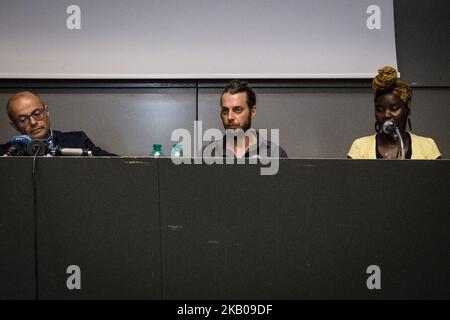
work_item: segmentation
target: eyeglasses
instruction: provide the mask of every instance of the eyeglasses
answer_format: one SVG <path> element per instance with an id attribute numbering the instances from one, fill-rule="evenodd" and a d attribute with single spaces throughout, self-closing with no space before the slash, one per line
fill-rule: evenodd
<path id="1" fill-rule="evenodd" d="M 20 124 L 22 126 L 26 126 L 30 124 L 30 117 L 38 121 L 43 120 L 44 116 L 44 112 L 47 111 L 43 108 L 39 108 L 32 111 L 30 115 L 20 115 L 16 117 L 15 118 L 19 125 Z"/>

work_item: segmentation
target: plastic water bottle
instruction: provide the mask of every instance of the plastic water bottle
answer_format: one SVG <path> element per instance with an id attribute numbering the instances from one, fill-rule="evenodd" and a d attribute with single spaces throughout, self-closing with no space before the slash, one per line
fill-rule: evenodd
<path id="1" fill-rule="evenodd" d="M 150 156 L 155 157 L 163 157 L 164 155 L 161 149 L 161 144 L 153 144 L 153 149 L 150 155 Z"/>
<path id="2" fill-rule="evenodd" d="M 181 145 L 179 144 L 173 144 L 171 152 L 171 156 L 172 158 L 176 158 L 183 157 L 183 150 Z"/>

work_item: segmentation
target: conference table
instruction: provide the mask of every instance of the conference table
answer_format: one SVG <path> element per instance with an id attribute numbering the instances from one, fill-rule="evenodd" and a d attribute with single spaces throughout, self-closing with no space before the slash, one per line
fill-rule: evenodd
<path id="1" fill-rule="evenodd" d="M 0 299 L 308 299 L 450 299 L 450 161 L 393 161 L 326 159 L 279 159 L 279 171 L 273 175 L 261 175 L 262 164 L 174 164 L 170 158 L 126 157 L 38 157 L 35 161 L 30 157 L 5 158 L 0 158 L 1 190 L 0 239 Z"/>

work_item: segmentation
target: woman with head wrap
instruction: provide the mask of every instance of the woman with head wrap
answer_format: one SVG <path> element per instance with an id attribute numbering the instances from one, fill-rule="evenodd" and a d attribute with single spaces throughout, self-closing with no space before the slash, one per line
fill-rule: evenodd
<path id="1" fill-rule="evenodd" d="M 395 69 L 391 67 L 384 67 L 379 70 L 378 75 L 373 79 L 372 86 L 375 92 L 374 100 L 376 121 L 375 126 L 376 133 L 370 136 L 360 138 L 354 141 L 348 153 L 348 158 L 357 159 L 439 159 L 441 155 L 433 139 L 419 136 L 407 131 L 407 123 L 411 131 L 411 124 L 409 118 L 411 112 L 410 107 L 412 92 L 411 88 L 403 81 L 397 79 L 397 73 Z"/>

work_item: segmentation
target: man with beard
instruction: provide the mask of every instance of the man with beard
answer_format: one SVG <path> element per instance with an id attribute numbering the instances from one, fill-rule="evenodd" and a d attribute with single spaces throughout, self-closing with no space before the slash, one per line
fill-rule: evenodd
<path id="1" fill-rule="evenodd" d="M 203 149 L 213 150 L 211 157 L 222 156 L 240 158 L 265 157 L 272 157 L 287 158 L 287 154 L 282 148 L 261 136 L 251 125 L 251 121 L 256 117 L 256 96 L 254 92 L 246 82 L 238 80 L 233 80 L 223 90 L 220 100 L 221 110 L 220 114 L 226 134 L 222 141 L 215 141 Z M 215 154 L 214 150 L 223 150 L 223 154 L 219 155 Z M 212 148 L 218 144 L 222 144 L 223 148 Z"/>

